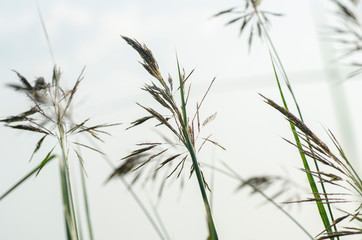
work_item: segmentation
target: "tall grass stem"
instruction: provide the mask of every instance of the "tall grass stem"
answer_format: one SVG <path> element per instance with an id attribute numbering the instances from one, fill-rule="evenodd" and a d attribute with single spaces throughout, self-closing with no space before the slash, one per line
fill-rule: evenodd
<path id="1" fill-rule="evenodd" d="M 207 215 L 210 238 L 212 240 L 218 240 L 218 236 L 213 219 L 211 209 L 208 200 L 204 183 L 196 156 L 194 148 L 191 139 L 188 127 L 187 120 L 186 106 L 185 102 L 184 93 L 184 86 L 183 79 L 181 75 L 181 72 L 178 59 L 177 58 L 177 62 L 179 81 L 180 87 L 181 105 L 183 116 L 183 122 L 182 129 L 186 144 L 186 146 L 190 154 L 195 172 L 196 174 L 199 186 L 204 203 L 206 210 Z"/>
<path id="2" fill-rule="evenodd" d="M 263 21 L 262 21 L 257 8 L 256 4 L 251 0 L 257 19 L 261 26 L 263 35 L 268 45 L 270 55 L 272 60 L 273 68 L 276 78 L 278 86 L 279 91 L 285 108 L 288 109 L 288 107 L 281 87 L 275 66 L 277 66 L 281 73 L 288 89 L 293 99 L 294 103 L 296 107 L 301 120 L 303 123 L 303 119 L 299 105 L 297 101 L 289 80 L 285 70 L 278 54 L 271 39 Z M 297 145 L 300 150 L 299 151 L 304 167 L 307 171 L 306 172 L 307 178 L 311 188 L 313 194 L 316 199 L 320 199 L 319 192 L 313 176 L 309 173 L 310 169 L 305 154 L 301 151 L 302 147 L 298 136 L 295 131 L 295 126 L 290 122 L 291 129 L 294 136 L 295 141 Z M 327 206 L 329 210 L 329 216 L 328 216 L 323 204 L 320 204 L 319 201 L 316 202 L 319 213 L 324 226 L 327 231 L 331 232 L 330 225 L 330 217 L 333 223 L 334 218 L 333 214 L 328 202 L 327 201 Z M 325 189 L 323 181 L 320 183 L 325 195 Z M 314 158 L 314 162 L 317 169 L 319 169 L 317 161 Z M 309 139 L 307 139 L 309 146 L 310 144 Z M 309 148 L 313 151 L 311 147 Z"/>

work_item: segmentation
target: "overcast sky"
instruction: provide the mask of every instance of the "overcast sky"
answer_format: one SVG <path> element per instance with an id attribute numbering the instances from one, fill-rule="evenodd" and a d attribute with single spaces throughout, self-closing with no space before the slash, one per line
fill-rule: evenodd
<path id="1" fill-rule="evenodd" d="M 176 54 L 187 72 L 196 69 L 192 79 L 194 97 L 200 99 L 213 77 L 217 79 L 205 105 L 205 117 L 210 113 L 219 112 L 213 126 L 213 136 L 228 149 L 226 153 L 213 148 L 205 155 L 207 159 L 227 160 L 245 177 L 261 174 L 288 174 L 304 181 L 303 175 L 297 169 L 301 166 L 295 150 L 282 141 L 281 137 L 290 137 L 288 127 L 280 116 L 263 103 L 257 93 L 262 93 L 279 101 L 266 44 L 256 39 L 249 54 L 246 36 L 238 36 L 239 25 L 224 26 L 230 17 L 210 18 L 215 13 L 238 5 L 241 1 L 186 1 L 146 0 L 124 1 L 115 0 L 103 1 L 26 1 L 0 1 L 0 118 L 19 113 L 28 107 L 26 100 L 5 87 L 6 83 L 16 82 L 17 78 L 12 69 L 19 71 L 31 81 L 40 76 L 50 79 L 52 72 L 53 62 L 37 9 L 38 5 L 47 30 L 55 62 L 62 70 L 62 83 L 66 86 L 72 86 L 82 69 L 86 67 L 78 98 L 80 117 L 92 117 L 94 121 L 121 122 L 126 124 L 142 114 L 134 103 L 146 101 L 140 88 L 151 79 L 139 63 L 140 57 L 121 39 L 120 35 L 132 37 L 145 44 L 152 50 L 164 75 L 170 74 L 176 76 Z M 326 61 L 320 54 L 318 33 L 320 29 L 316 22 L 324 18 L 314 19 L 310 7 L 317 8 L 316 4 L 308 1 L 292 1 L 274 0 L 265 2 L 264 8 L 271 11 L 283 13 L 283 17 L 272 18 L 271 36 L 287 70 L 294 84 L 307 119 L 323 133 L 322 125 L 339 131 L 326 77 L 324 73 Z M 29 181 L 12 195 L 0 203 L 0 239 L 65 239 L 61 207 L 57 166 L 55 162 L 35 179 Z M 301 240 L 306 238 L 298 228 L 271 206 L 261 206 L 264 201 L 256 196 L 250 197 L 246 193 L 234 194 L 236 183 L 221 176 L 215 182 L 215 216 L 221 239 L 290 239 Z M 158 239 L 156 234 L 125 189 L 118 181 L 103 185 L 111 170 L 96 157 L 90 154 L 90 160 L 86 164 L 90 186 L 90 199 L 94 221 L 96 239 Z M 202 205 L 195 179 L 186 181 L 187 188 L 180 194 L 177 184 L 169 186 L 169 191 L 159 205 L 159 210 L 170 232 L 172 239 L 206 239 L 206 227 Z M 0 194 L 33 167 L 38 162 L 27 163 L 38 138 L 0 127 Z M 116 164 L 137 143 L 143 140 L 144 132 L 124 132 L 120 126 L 105 147 Z M 322 230 L 313 207 L 309 205 L 301 209 L 292 207 L 292 213 L 299 219 L 315 234 Z M 154 188 L 143 190 L 139 188 L 145 201 L 157 199 Z M 348 92 L 350 108 L 354 109 L 358 101 L 358 92 Z M 359 88 L 358 81 L 353 81 L 346 86 L 348 91 Z M 360 121 L 360 114 L 353 112 L 353 123 Z M 187 179 L 188 169 L 184 173 Z M 147 138 L 152 138 L 153 131 Z"/>

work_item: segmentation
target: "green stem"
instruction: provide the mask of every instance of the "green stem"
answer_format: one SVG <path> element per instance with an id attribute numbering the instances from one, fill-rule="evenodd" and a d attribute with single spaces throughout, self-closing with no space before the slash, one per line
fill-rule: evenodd
<path id="1" fill-rule="evenodd" d="M 71 218 L 69 212 L 69 200 L 67 196 L 67 185 L 65 179 L 66 179 L 65 174 L 64 164 L 59 159 L 59 164 L 60 174 L 61 180 L 63 205 L 64 217 L 65 222 L 67 239 L 70 240 L 72 240 L 73 239 L 72 234 L 73 231 L 72 230 Z"/>
<path id="2" fill-rule="evenodd" d="M 306 171 L 307 178 L 311 188 L 313 194 L 316 200 L 316 203 L 320 216 L 325 228 L 330 231 L 330 224 L 328 216 L 320 197 L 319 191 L 313 177 L 310 173 L 310 168 L 307 160 L 305 155 L 302 150 L 302 145 L 299 138 L 298 134 L 296 133 L 296 129 L 294 125 L 290 122 L 290 126 L 297 146 L 299 151 L 299 153 L 303 163 L 303 166 Z M 275 68 L 273 60 L 272 62 L 274 71 L 277 82 L 278 87 L 283 103 L 285 109 L 289 111 L 288 106 L 283 93 L 278 76 Z M 333 221 L 333 216 L 332 211 L 330 207 L 330 204 L 327 203 L 327 204 L 332 221 Z M 321 181 L 322 188 L 324 192 L 325 193 L 326 193 L 326 191 L 324 187 L 324 185 Z M 315 160 L 317 171 L 319 171 L 319 169 L 318 165 Z M 325 194 L 326 199 L 327 195 Z"/>
<path id="3" fill-rule="evenodd" d="M 59 141 L 61 148 L 62 152 L 61 167 L 61 173 L 63 189 L 63 201 L 65 205 L 65 215 L 67 227 L 67 232 L 69 232 L 72 240 L 78 240 L 79 236 L 76 218 L 73 198 L 70 179 L 68 156 L 64 139 L 64 131 L 63 127 L 61 123 L 59 123 L 58 128 L 60 136 L 59 137 Z"/>
<path id="4" fill-rule="evenodd" d="M 83 196 L 85 208 L 86 217 L 88 229 L 89 239 L 92 240 L 94 239 L 93 232 L 93 231 L 90 214 L 88 198 L 86 182 L 85 181 L 85 174 L 81 166 L 80 168 L 81 182 L 82 184 Z"/>
<path id="5" fill-rule="evenodd" d="M 182 110 L 183 118 L 182 127 L 183 135 L 185 139 L 186 147 L 190 153 L 195 173 L 196 173 L 197 178 L 199 186 L 204 203 L 207 215 L 209 232 L 210 236 L 209 236 L 211 240 L 218 240 L 218 237 L 211 211 L 210 204 L 209 204 L 205 188 L 203 179 L 200 171 L 195 152 L 193 145 L 191 141 L 190 134 L 188 128 L 187 121 L 186 106 L 184 96 L 184 90 L 183 81 L 180 70 L 179 63 L 178 59 L 177 58 L 177 63 L 178 71 L 180 86 L 180 91 L 182 106 Z"/>
<path id="6" fill-rule="evenodd" d="M 279 79 L 276 72 L 274 62 L 276 63 L 279 68 L 281 72 L 288 89 L 292 97 L 298 112 L 301 121 L 304 123 L 300 108 L 295 96 L 289 80 L 285 70 L 277 52 L 271 39 L 265 26 L 263 21 L 262 21 L 257 8 L 253 1 L 251 1 L 252 4 L 259 23 L 261 25 L 264 38 L 265 38 L 268 45 L 272 61 L 274 72 L 276 77 L 279 90 L 285 109 L 289 110 L 288 109 L 287 104 L 285 100 L 283 92 L 280 85 Z M 312 175 L 308 172 L 310 169 L 305 155 L 302 151 L 302 146 L 299 138 L 295 130 L 296 130 L 294 125 L 290 123 L 294 138 L 299 150 L 303 165 L 306 170 L 306 174 L 313 194 L 316 199 L 321 199 L 319 193 L 317 186 Z M 317 200 L 316 202 L 319 213 L 322 221 L 324 225 L 328 232 L 331 232 L 329 218 L 321 200 Z M 329 215 L 333 223 L 334 219 L 333 214 L 330 205 L 327 200 L 327 206 L 329 211 Z M 325 187 L 323 181 L 320 182 L 321 186 L 325 196 L 327 197 Z M 319 167 L 317 162 L 314 158 L 313 160 L 318 173 L 319 171 Z M 313 151 L 308 138 L 307 139 L 310 149 L 313 155 Z M 320 180 L 322 178 L 319 176 Z M 336 229 L 336 226 L 333 227 Z"/>

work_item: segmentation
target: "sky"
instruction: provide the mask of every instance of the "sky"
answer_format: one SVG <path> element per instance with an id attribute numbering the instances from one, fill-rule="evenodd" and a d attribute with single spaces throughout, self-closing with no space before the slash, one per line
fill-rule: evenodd
<path id="1" fill-rule="evenodd" d="M 75 111 L 77 119 L 91 118 L 93 122 L 122 122 L 121 126 L 114 129 L 102 146 L 115 165 L 140 141 L 152 140 L 157 134 L 150 128 L 128 131 L 124 130 L 130 122 L 143 114 L 136 102 L 152 104 L 140 88 L 152 79 L 138 62 L 140 58 L 135 51 L 122 40 L 121 35 L 134 38 L 151 49 L 158 62 L 163 75 L 177 76 L 176 54 L 186 72 L 195 69 L 192 79 L 192 99 L 200 99 L 215 76 L 216 80 L 203 107 L 203 119 L 217 111 L 217 118 L 204 130 L 212 132 L 213 136 L 227 151 L 211 147 L 199 156 L 206 161 L 225 161 L 244 177 L 267 174 L 284 176 L 304 185 L 305 177 L 297 168 L 301 167 L 296 150 L 283 141 L 281 137 L 290 137 L 288 126 L 281 116 L 263 103 L 258 93 L 279 101 L 278 93 L 267 48 L 263 41 L 256 40 L 249 53 L 246 36 L 239 37 L 237 25 L 224 26 L 229 17 L 211 18 L 217 12 L 239 5 L 239 1 L 140 1 L 22 1 L 0 1 L 0 119 L 24 111 L 29 105 L 27 99 L 7 88 L 5 84 L 17 82 L 17 78 L 12 70 L 18 71 L 31 81 L 40 75 L 50 80 L 54 63 L 62 70 L 62 84 L 70 89 L 85 66 L 84 77 L 76 99 L 77 107 Z M 335 69 L 333 79 L 346 76 L 323 53 L 319 34 L 324 25 L 323 13 L 315 1 L 289 1 L 275 0 L 262 3 L 266 10 L 283 13 L 284 17 L 272 18 L 270 30 L 271 37 L 289 75 L 306 119 L 317 133 L 324 134 L 324 125 L 334 130 L 354 158 L 358 159 L 358 151 L 354 149 L 351 138 L 358 147 L 358 127 L 361 117 L 358 108 L 360 83 L 357 78 L 341 84 L 330 84 L 331 68 Z M 8 197 L 0 202 L 0 239 L 65 239 L 64 225 L 62 215 L 57 162 L 53 162 L 36 177 L 32 178 Z M 281 213 L 258 196 L 249 196 L 248 191 L 236 192 L 237 182 L 217 173 L 213 190 L 214 214 L 221 239 L 306 239 L 305 235 Z M 94 230 L 96 239 L 158 239 L 154 230 L 120 181 L 104 182 L 112 171 L 101 157 L 85 150 L 85 162 Z M 194 176 L 188 179 L 188 168 L 183 173 L 186 187 L 181 191 L 177 180 L 170 180 L 162 198 L 157 198 L 157 184 L 134 186 L 148 206 L 156 205 L 172 239 L 206 239 L 207 231 L 202 203 Z M 28 161 L 38 137 L 0 126 L 0 194 L 38 164 L 41 157 Z M 322 229 L 313 205 L 308 204 L 301 206 L 291 206 L 290 211 L 315 235 Z M 37 8 L 44 21 L 50 44 L 49 48 Z M 79 170 L 74 163 L 74 179 L 79 182 Z M 210 178 L 211 172 L 205 168 L 205 172 Z"/>

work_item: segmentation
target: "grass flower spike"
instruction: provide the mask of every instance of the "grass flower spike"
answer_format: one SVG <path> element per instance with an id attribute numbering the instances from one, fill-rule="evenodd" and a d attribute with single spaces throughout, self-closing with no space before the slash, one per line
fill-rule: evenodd
<path id="1" fill-rule="evenodd" d="M 166 114 L 149 107 L 139 104 L 137 104 L 149 114 L 134 121 L 129 128 L 135 127 L 152 119 L 156 120 L 159 126 L 165 126 L 177 138 L 177 142 L 168 141 L 167 143 L 155 142 L 150 143 L 148 142 L 138 144 L 139 148 L 135 150 L 123 158 L 124 162 L 112 175 L 123 174 L 140 168 L 152 161 L 157 163 L 154 175 L 157 174 L 158 170 L 166 166 L 170 166 L 173 162 L 177 162 L 176 167 L 166 176 L 169 177 L 178 171 L 177 177 L 179 177 L 187 159 L 192 160 L 192 165 L 190 171 L 190 175 L 195 174 L 197 178 L 207 214 L 207 218 L 210 239 L 218 239 L 207 196 L 206 191 L 208 187 L 196 157 L 196 150 L 201 150 L 205 142 L 214 144 L 222 148 L 217 142 L 211 139 L 211 135 L 205 138 L 200 137 L 200 131 L 202 127 L 206 125 L 216 117 L 216 114 L 211 115 L 205 120 L 201 126 L 199 118 L 199 109 L 214 80 L 212 82 L 204 97 L 197 105 L 196 113 L 191 120 L 188 118 L 186 107 L 190 91 L 190 87 L 186 88 L 185 85 L 193 71 L 187 75 L 180 68 L 177 60 L 179 87 L 174 89 L 172 76 L 169 76 L 166 82 L 160 72 L 158 64 L 150 50 L 144 45 L 133 39 L 123 36 L 124 40 L 137 51 L 143 60 L 142 65 L 157 81 L 145 85 L 142 89 L 152 96 L 160 106 L 163 112 L 166 111 Z M 177 103 L 175 96 L 179 92 L 180 103 Z M 202 143 L 196 148 L 197 140 L 202 140 Z M 179 150 L 175 154 L 170 151 L 176 148 Z M 185 89 L 188 89 L 186 94 Z"/>
<path id="2" fill-rule="evenodd" d="M 286 141 L 295 146 L 307 156 L 319 162 L 326 170 L 317 170 L 317 171 L 302 169 L 317 178 L 326 185 L 336 186 L 339 190 L 336 192 L 329 191 L 326 193 L 322 192 L 318 194 L 322 197 L 318 198 L 314 197 L 306 200 L 296 201 L 299 202 L 316 202 L 319 204 L 328 204 L 332 205 L 349 203 L 353 204 L 357 203 L 354 212 L 348 212 L 341 209 L 342 215 L 336 219 L 322 232 L 317 237 L 318 240 L 346 236 L 351 235 L 362 234 L 362 230 L 360 226 L 362 222 L 362 180 L 351 164 L 334 135 L 330 130 L 326 130 L 329 136 L 339 154 L 339 157 L 315 134 L 310 129 L 307 125 L 287 110 L 270 99 L 263 97 L 266 103 L 283 114 L 285 118 L 297 128 L 296 132 L 300 138 L 305 143 L 299 146 L 286 139 Z M 342 222 L 347 222 L 349 219 L 348 226 L 343 226 L 343 230 L 338 230 L 330 231 L 337 225 L 341 225 Z M 352 223 L 358 223 L 359 227 L 354 226 Z"/>
<path id="3" fill-rule="evenodd" d="M 82 80 L 82 72 L 71 90 L 64 90 L 60 85 L 60 72 L 58 68 L 54 66 L 52 79 L 49 83 L 42 77 L 37 78 L 33 86 L 23 75 L 15 71 L 19 78 L 21 84 L 8 84 L 8 86 L 26 95 L 32 103 L 32 107 L 28 110 L 15 116 L 11 116 L 1 120 L 8 127 L 26 131 L 41 135 L 37 143 L 31 156 L 31 160 L 41 148 L 44 142 L 51 137 L 56 139 L 55 144 L 47 154 L 42 162 L 36 169 L 37 175 L 42 170 L 51 159 L 56 147 L 60 148 L 61 156 L 59 159 L 63 200 L 67 237 L 69 239 L 79 239 L 79 234 L 71 184 L 69 157 L 70 149 L 73 149 L 81 165 L 83 166 L 83 159 L 80 152 L 76 150 L 80 147 L 87 148 L 101 153 L 100 151 L 76 140 L 71 137 L 86 133 L 98 140 L 102 141 L 99 135 L 107 133 L 102 129 L 116 124 L 87 125 L 89 119 L 85 120 L 78 124 L 73 123 L 70 111 L 72 102 Z M 35 172 L 34 170 L 26 177 L 20 183 Z M 10 192 L 10 190 L 1 197 L 2 198 Z"/>

